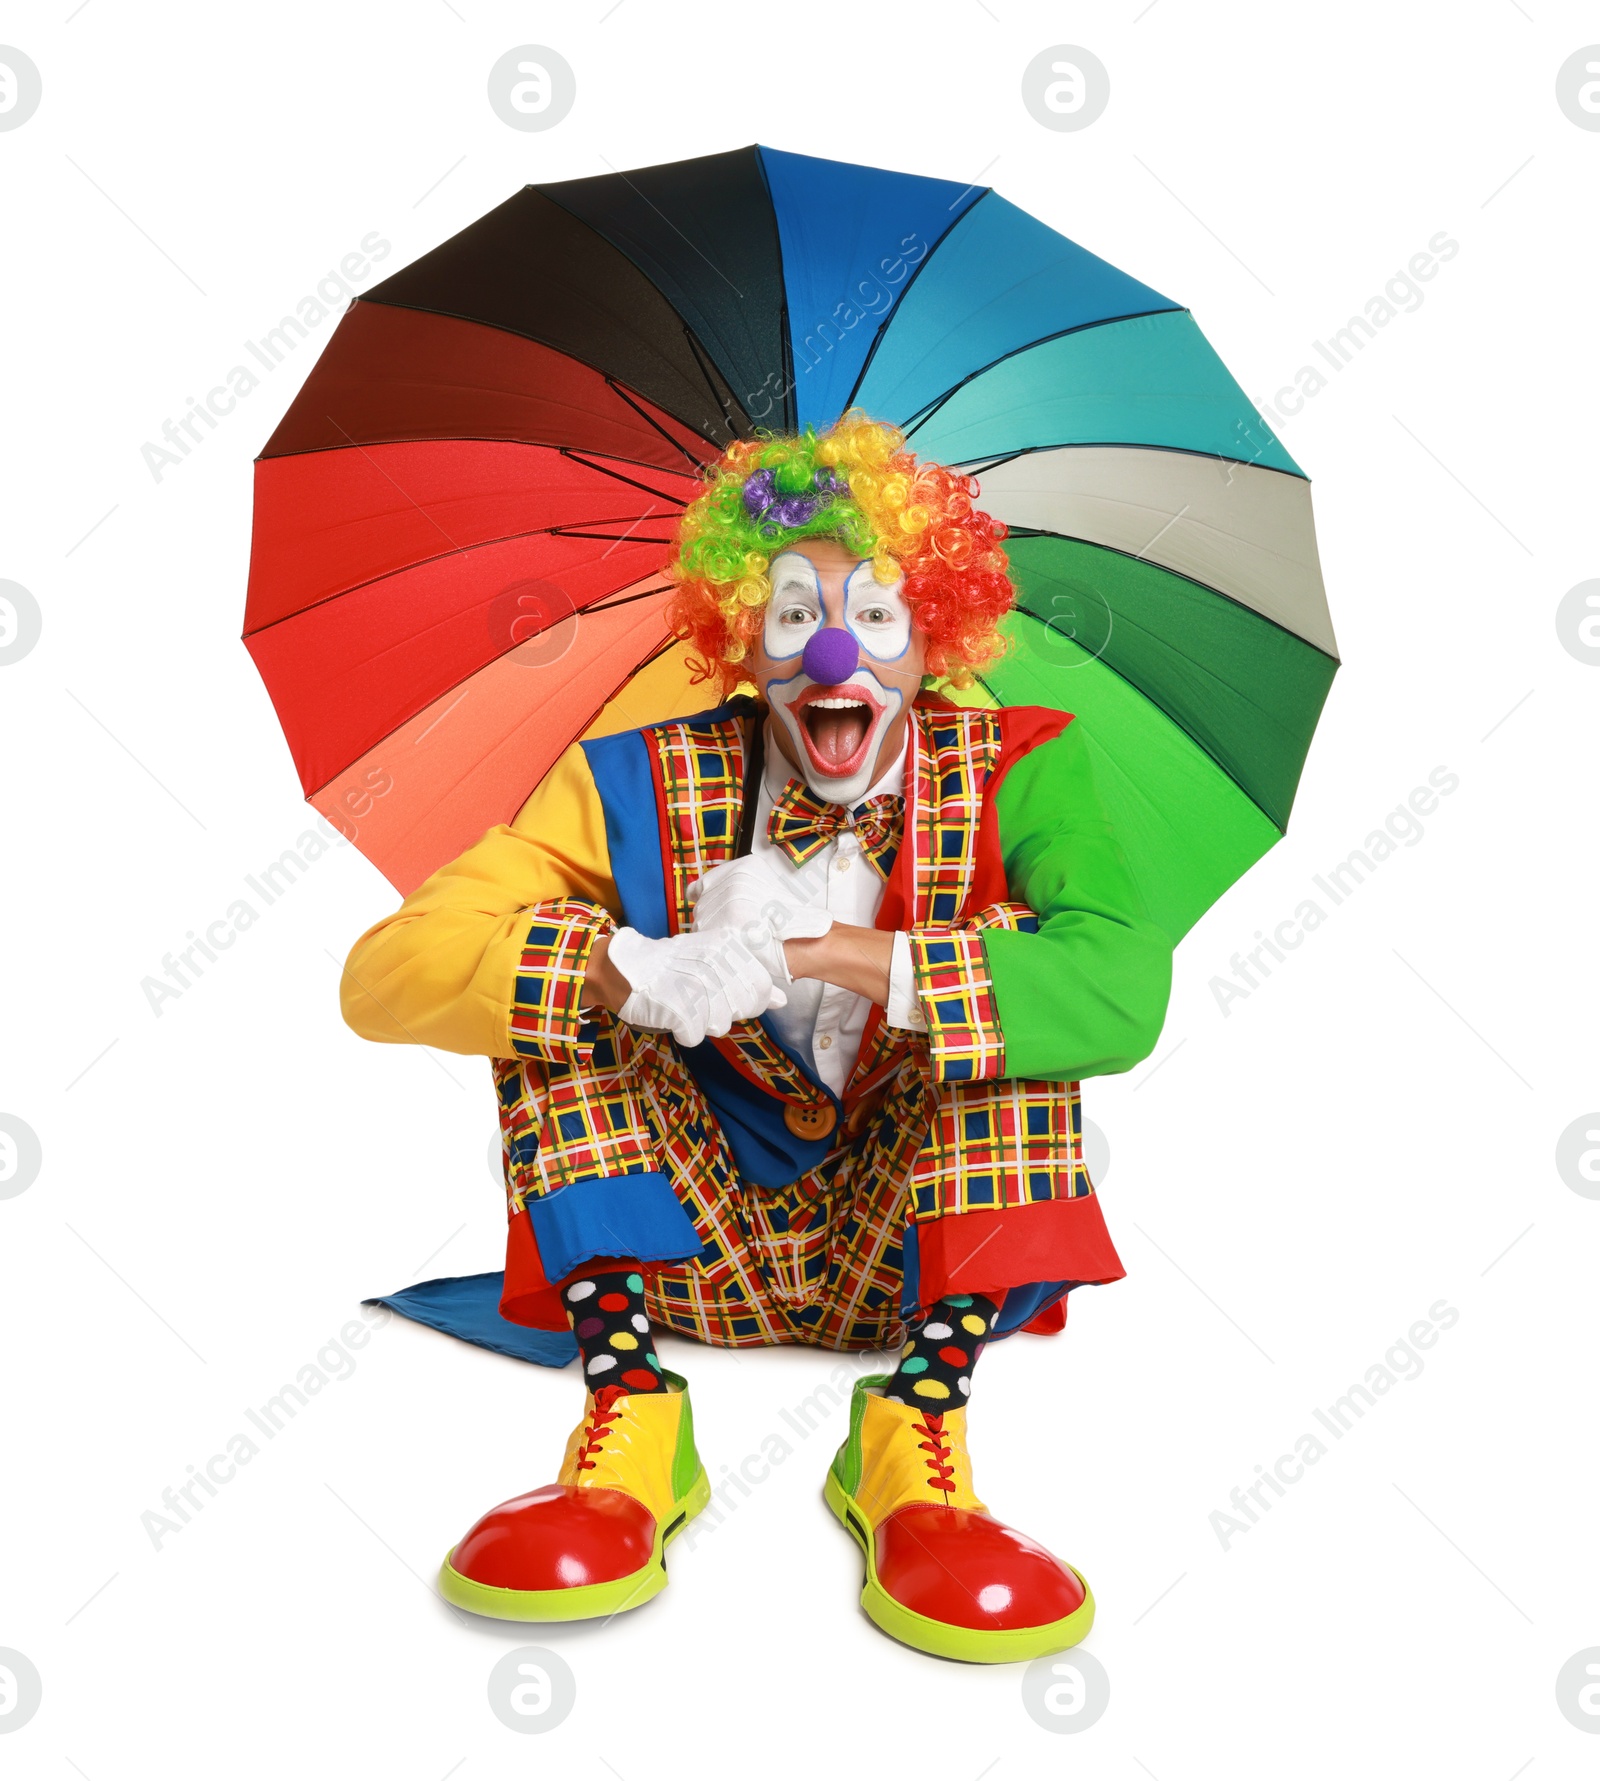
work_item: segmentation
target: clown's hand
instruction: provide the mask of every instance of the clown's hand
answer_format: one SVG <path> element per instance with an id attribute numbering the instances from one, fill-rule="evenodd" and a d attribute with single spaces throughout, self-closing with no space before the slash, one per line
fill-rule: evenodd
<path id="1" fill-rule="evenodd" d="M 723 1037 L 736 1022 L 752 1019 L 787 1001 L 767 967 L 734 932 L 688 933 L 655 940 L 625 926 L 612 936 L 607 959 L 630 985 L 630 993 L 619 1009 L 620 1018 L 632 1026 L 670 1031 L 684 1047 L 699 1045 L 707 1036 Z"/>
<path id="2" fill-rule="evenodd" d="M 733 932 L 765 966 L 780 989 L 793 981 L 785 959 L 784 941 L 821 937 L 833 926 L 833 917 L 821 905 L 799 901 L 790 887 L 753 855 L 714 866 L 690 888 L 689 895 L 694 910 L 693 925 L 695 933 Z"/>

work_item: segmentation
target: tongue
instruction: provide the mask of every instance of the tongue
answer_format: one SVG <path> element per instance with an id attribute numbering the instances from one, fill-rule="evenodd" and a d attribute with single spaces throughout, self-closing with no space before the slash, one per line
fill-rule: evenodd
<path id="1" fill-rule="evenodd" d="M 865 737 L 868 725 L 868 713 L 864 707 L 858 706 L 846 709 L 829 709 L 812 705 L 806 713 L 807 730 L 817 754 L 823 764 L 842 768 L 855 754 Z"/>

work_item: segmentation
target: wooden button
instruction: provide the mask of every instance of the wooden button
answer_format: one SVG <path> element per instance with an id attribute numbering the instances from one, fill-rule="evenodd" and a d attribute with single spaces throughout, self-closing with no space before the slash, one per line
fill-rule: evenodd
<path id="1" fill-rule="evenodd" d="M 846 1135 L 852 1139 L 858 1138 L 868 1122 L 880 1109 L 883 1098 L 881 1094 L 877 1094 L 859 1101 L 848 1117 L 845 1125 Z"/>
<path id="2" fill-rule="evenodd" d="M 784 1122 L 793 1135 L 804 1140 L 818 1140 L 828 1137 L 833 1131 L 837 1122 L 837 1116 L 832 1104 L 807 1105 L 788 1103 L 784 1110 Z"/>

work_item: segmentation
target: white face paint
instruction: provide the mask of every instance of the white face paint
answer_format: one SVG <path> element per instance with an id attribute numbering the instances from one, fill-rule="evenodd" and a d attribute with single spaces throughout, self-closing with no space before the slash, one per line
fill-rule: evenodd
<path id="1" fill-rule="evenodd" d="M 897 588 L 878 587 L 871 563 L 857 563 L 845 585 L 845 613 L 840 614 L 837 591 L 825 598 L 814 562 L 796 550 L 781 550 L 767 568 L 772 590 L 761 632 L 761 645 L 773 661 L 795 662 L 793 679 L 772 681 L 767 690 L 774 716 L 788 730 L 811 791 L 833 803 L 852 803 L 866 792 L 875 772 L 879 742 L 906 702 L 901 692 L 885 685 L 867 668 L 856 668 L 807 719 L 814 683 L 797 661 L 808 642 L 825 624 L 843 617 L 854 642 L 885 662 L 903 653 L 910 638 L 910 612 Z M 844 754 L 824 742 L 841 710 L 853 705 L 859 725 L 859 744 Z"/>
<path id="2" fill-rule="evenodd" d="M 904 655 L 910 643 L 913 616 L 903 594 L 904 578 L 902 574 L 889 584 L 877 582 L 870 559 L 859 564 L 846 582 L 845 623 L 863 649 L 877 660 L 892 661 Z"/>
<path id="3" fill-rule="evenodd" d="M 812 737 L 811 724 L 817 720 L 808 717 L 815 685 L 802 671 L 786 682 L 770 681 L 767 691 L 772 716 L 791 736 L 802 776 L 812 791 L 825 801 L 847 805 L 858 803 L 878 776 L 877 757 L 884 736 L 905 707 L 905 695 L 897 688 L 885 686 L 868 668 L 860 667 L 817 702 L 823 712 L 853 705 L 860 711 L 860 740 L 847 757 L 822 751 Z"/>
<path id="4" fill-rule="evenodd" d="M 763 618 L 762 649 L 767 659 L 784 667 L 763 685 L 775 723 L 789 736 L 800 772 L 812 790 L 827 801 L 849 805 L 859 801 L 877 777 L 882 742 L 915 694 L 918 675 L 913 673 L 906 688 L 894 683 L 906 677 L 898 664 L 907 654 L 913 638 L 912 616 L 903 595 L 903 577 L 887 585 L 876 582 L 871 559 L 855 563 L 841 583 L 833 579 L 825 594 L 816 565 L 803 553 L 790 550 L 774 556 L 767 571 L 774 591 Z M 884 663 L 885 681 L 865 661 L 823 693 L 804 671 L 799 659 L 808 641 L 825 625 L 843 626 L 868 662 Z"/>
<path id="5" fill-rule="evenodd" d="M 798 552 L 784 551 L 772 560 L 767 573 L 774 591 L 764 614 L 763 646 L 767 654 L 775 660 L 781 660 L 800 653 L 823 622 L 824 606 L 817 570 L 809 558 Z"/>

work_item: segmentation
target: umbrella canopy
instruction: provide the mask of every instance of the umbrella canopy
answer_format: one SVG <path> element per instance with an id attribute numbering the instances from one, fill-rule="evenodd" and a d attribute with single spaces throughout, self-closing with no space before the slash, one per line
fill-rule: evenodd
<path id="1" fill-rule="evenodd" d="M 662 166 L 528 188 L 352 305 L 258 463 L 246 640 L 278 711 L 307 795 L 404 891 L 518 809 L 571 740 L 694 711 L 710 702 L 666 628 L 664 562 L 700 465 L 737 437 L 828 424 L 851 405 L 902 427 L 918 455 L 972 470 L 985 508 L 1007 523 L 1020 607 L 1006 622 L 1013 645 L 962 702 L 1047 704 L 1082 716 L 1110 812 L 1154 913 L 1175 939 L 1282 833 L 1337 656 L 1318 564 L 1308 482 L 1206 341 L 1189 312 L 983 188 L 755 148 Z"/>

